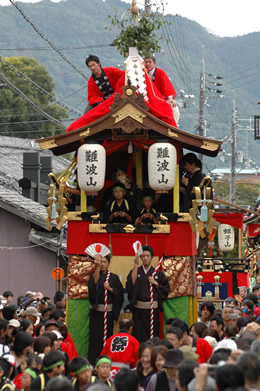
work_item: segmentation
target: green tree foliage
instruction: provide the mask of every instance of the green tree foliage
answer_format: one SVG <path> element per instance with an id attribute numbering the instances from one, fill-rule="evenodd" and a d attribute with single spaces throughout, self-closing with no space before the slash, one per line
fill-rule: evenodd
<path id="1" fill-rule="evenodd" d="M 55 133 L 64 131 L 61 126 L 53 123 L 35 110 L 30 103 L 16 92 L 12 88 L 8 83 L 8 81 L 17 88 L 31 101 L 47 114 L 55 119 L 60 120 L 67 117 L 67 113 L 65 109 L 52 102 L 47 94 L 41 92 L 30 83 L 23 75 L 26 76 L 48 93 L 54 96 L 54 91 L 55 85 L 52 80 L 45 67 L 39 64 L 36 59 L 24 57 L 11 57 L 6 60 L 20 71 L 13 71 L 6 65 L 0 62 L 0 71 L 4 78 L 0 78 L 0 87 L 1 91 L 0 98 L 0 134 L 6 135 L 29 138 L 49 136 Z"/>
<path id="2" fill-rule="evenodd" d="M 113 6 L 113 16 L 108 15 L 108 19 L 112 24 L 105 29 L 111 30 L 114 28 L 120 29 L 120 33 L 114 38 L 113 43 L 121 55 L 125 55 L 128 53 L 129 47 L 136 47 L 140 55 L 145 56 L 152 55 L 152 54 L 161 50 L 160 42 L 162 39 L 162 35 L 157 33 L 164 23 L 161 14 L 155 14 L 151 16 L 148 16 L 143 12 L 141 16 L 138 20 L 135 20 L 129 11 L 125 16 L 120 16 L 117 10 Z"/>

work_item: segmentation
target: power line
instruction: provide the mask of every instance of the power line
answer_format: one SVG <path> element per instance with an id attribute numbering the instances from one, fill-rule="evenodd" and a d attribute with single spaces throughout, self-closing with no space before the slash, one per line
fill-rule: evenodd
<path id="1" fill-rule="evenodd" d="M 67 110 L 72 112 L 75 114 L 81 115 L 80 111 L 75 110 L 61 101 L 56 100 L 56 98 L 51 94 L 45 90 L 32 80 L 23 73 L 7 60 L 5 59 L 0 55 L 0 62 L 4 65 L 6 66 L 12 71 L 19 77 L 21 77 L 24 81 L 28 83 L 34 88 L 41 93 L 45 95 L 52 101 L 67 109 Z"/>
<path id="2" fill-rule="evenodd" d="M 55 124 L 59 126 L 63 129 L 64 129 L 64 127 L 61 122 L 51 116 L 41 109 L 32 101 L 19 89 L 15 86 L 0 72 L 0 76 L 12 91 L 13 91 L 19 95 L 31 105 L 37 112 L 41 114 Z"/>
<path id="3" fill-rule="evenodd" d="M 110 44 L 101 44 L 99 45 L 93 45 L 75 46 L 69 46 L 59 47 L 59 50 L 82 50 L 94 48 L 110 47 L 112 45 Z M 8 47 L 10 48 L 0 48 L 1 51 L 44 51 L 55 50 L 51 47 L 47 47 L 23 48 L 12 48 Z"/>
<path id="4" fill-rule="evenodd" d="M 88 81 L 89 78 L 75 65 L 62 53 L 63 52 L 51 42 L 32 21 L 25 13 L 17 3 L 13 0 L 9 0 L 17 9 L 22 15 L 24 18 L 33 28 L 41 37 L 43 39 L 47 42 L 63 59 L 64 60 L 77 72 Z"/>

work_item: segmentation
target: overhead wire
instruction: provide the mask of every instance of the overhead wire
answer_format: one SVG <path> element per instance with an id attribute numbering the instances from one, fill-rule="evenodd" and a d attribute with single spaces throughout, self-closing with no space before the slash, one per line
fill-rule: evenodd
<path id="1" fill-rule="evenodd" d="M 0 72 L 0 76 L 8 86 L 9 88 L 20 96 L 30 104 L 37 112 L 41 114 L 55 124 L 63 129 L 64 129 L 64 127 L 60 121 L 52 117 L 40 108 L 18 88 L 12 83 Z"/>
<path id="2" fill-rule="evenodd" d="M 12 71 L 17 75 L 15 76 L 21 77 L 24 81 L 28 83 L 34 88 L 41 93 L 47 96 L 51 101 L 56 103 L 65 108 L 69 111 L 73 112 L 75 114 L 81 115 L 81 113 L 67 105 L 60 100 L 58 100 L 51 94 L 41 87 L 31 79 L 18 69 L 6 59 L 4 58 L 0 55 L 0 62 L 5 66 L 6 66 Z"/>
<path id="3" fill-rule="evenodd" d="M 88 79 L 89 79 L 85 73 L 80 70 L 76 65 L 72 63 L 54 43 L 48 39 L 46 35 L 43 33 L 41 31 L 33 21 L 29 18 L 18 4 L 13 0 L 9 0 L 17 9 L 20 12 L 24 18 L 33 28 L 41 37 L 43 39 L 62 57 L 64 61 L 65 61 L 78 73 L 86 80 L 88 81 Z"/>

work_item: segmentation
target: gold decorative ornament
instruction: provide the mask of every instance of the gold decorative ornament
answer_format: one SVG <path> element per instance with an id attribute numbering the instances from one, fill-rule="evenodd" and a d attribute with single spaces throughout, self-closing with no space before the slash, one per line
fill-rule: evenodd
<path id="1" fill-rule="evenodd" d="M 88 129 L 80 133 L 80 137 L 85 137 L 89 136 L 90 132 L 90 128 L 86 128 Z"/>
<path id="2" fill-rule="evenodd" d="M 136 228 L 132 225 L 130 224 L 127 225 L 123 228 L 126 233 L 133 233 Z"/>
<path id="3" fill-rule="evenodd" d="M 129 96 L 131 96 L 133 93 L 132 89 L 128 88 L 126 91 L 126 94 Z"/>
<path id="4" fill-rule="evenodd" d="M 219 145 L 215 143 L 207 141 L 204 140 L 202 145 L 201 147 L 202 149 L 206 149 L 212 151 L 214 151 L 218 149 Z"/>
<path id="5" fill-rule="evenodd" d="M 177 138 L 180 136 L 178 134 L 172 131 L 168 128 L 168 133 L 169 137 L 173 137 Z"/>
<path id="6" fill-rule="evenodd" d="M 145 118 L 147 116 L 141 112 L 132 105 L 133 104 L 127 103 L 124 107 L 119 110 L 114 114 L 111 116 L 115 118 L 115 123 L 117 123 L 121 121 L 127 117 L 130 117 L 141 123 L 143 123 L 143 118 Z"/>
<path id="7" fill-rule="evenodd" d="M 47 141 L 41 142 L 39 142 L 41 148 L 45 150 L 50 149 L 58 146 L 57 145 L 55 142 L 55 139 L 52 139 Z"/>

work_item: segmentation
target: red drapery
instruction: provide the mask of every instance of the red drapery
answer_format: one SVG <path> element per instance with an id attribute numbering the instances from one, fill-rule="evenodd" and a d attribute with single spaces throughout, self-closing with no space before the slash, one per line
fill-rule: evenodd
<path id="1" fill-rule="evenodd" d="M 223 224 L 228 224 L 236 228 L 238 228 L 242 229 L 243 227 L 243 214 L 241 213 L 214 213 L 213 218 L 217 220 L 219 222 Z"/>
<path id="2" fill-rule="evenodd" d="M 173 112 L 171 107 L 164 99 L 150 78 L 145 70 L 145 76 L 147 89 L 147 93 L 149 100 L 145 102 L 149 108 L 149 112 L 156 117 L 167 123 L 172 126 L 177 127 L 176 123 L 173 116 Z M 114 94 L 104 102 L 82 116 L 70 125 L 66 131 L 67 132 L 78 129 L 91 123 L 95 121 L 105 115 L 109 113 L 114 100 Z M 125 83 L 125 76 L 123 75 L 118 81 L 115 93 L 120 93 L 122 96 L 122 87 Z"/>

